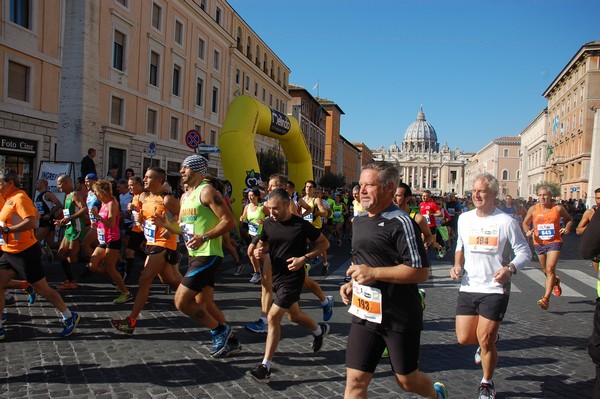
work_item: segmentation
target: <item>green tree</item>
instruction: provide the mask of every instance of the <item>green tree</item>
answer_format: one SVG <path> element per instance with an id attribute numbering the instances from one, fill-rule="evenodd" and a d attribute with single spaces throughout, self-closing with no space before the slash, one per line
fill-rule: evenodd
<path id="1" fill-rule="evenodd" d="M 548 182 L 544 181 L 535 185 L 534 189 L 536 194 L 538 190 L 538 189 L 543 186 L 547 186 L 551 191 L 551 195 L 553 198 L 558 197 L 560 197 L 561 193 L 560 190 L 560 186 L 556 183 Z"/>
<path id="2" fill-rule="evenodd" d="M 342 174 L 327 173 L 320 178 L 318 182 L 319 186 L 328 188 L 334 190 L 341 187 L 345 187 L 346 183 L 345 178 Z"/>
<path id="3" fill-rule="evenodd" d="M 276 150 L 271 148 L 266 151 L 261 151 L 257 153 L 257 158 L 259 162 L 260 173 L 263 181 L 267 181 L 268 178 L 273 174 L 282 172 L 285 160 Z"/>

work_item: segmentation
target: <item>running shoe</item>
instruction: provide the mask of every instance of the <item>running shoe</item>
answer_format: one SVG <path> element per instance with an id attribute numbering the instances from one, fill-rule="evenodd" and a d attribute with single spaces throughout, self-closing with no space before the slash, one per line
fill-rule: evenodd
<path id="1" fill-rule="evenodd" d="M 1 319 L 3 323 L 4 322 L 7 320 L 7 312 L 4 310 L 2 313 Z"/>
<path id="2" fill-rule="evenodd" d="M 493 382 L 489 383 L 484 383 L 482 382 L 479 388 L 478 393 L 479 394 L 478 398 L 481 399 L 495 399 L 495 392 L 496 394 L 495 388 Z"/>
<path id="3" fill-rule="evenodd" d="M 555 284 L 553 287 L 553 294 L 556 296 L 561 296 L 562 292 L 562 289 L 560 285 L 560 278 L 557 276 L 556 275 Z"/>
<path id="4" fill-rule="evenodd" d="M 266 323 L 265 324 L 261 318 L 257 322 L 253 323 L 246 324 L 245 327 L 248 330 L 255 333 L 267 333 L 268 331 L 268 327 Z"/>
<path id="5" fill-rule="evenodd" d="M 309 263 L 305 263 L 304 267 L 306 275 L 308 276 L 309 272 L 310 272 L 311 266 Z"/>
<path id="6" fill-rule="evenodd" d="M 438 396 L 437 399 L 447 399 L 448 397 L 448 395 L 447 390 L 444 384 L 440 382 L 435 382 L 434 385 L 434 389 L 437 393 Z"/>
<path id="7" fill-rule="evenodd" d="M 233 331 L 231 327 L 225 324 L 222 331 L 218 333 L 218 330 L 211 330 L 212 342 L 212 347 L 210 351 L 210 355 L 214 357 L 220 356 L 222 352 L 226 349 L 226 345 Z"/>
<path id="8" fill-rule="evenodd" d="M 68 281 L 70 280 L 65 280 L 65 281 L 57 286 L 56 289 L 63 290 L 71 289 L 75 289 L 79 286 L 77 286 L 77 282 L 74 280 Z"/>
<path id="9" fill-rule="evenodd" d="M 438 250 L 437 258 L 440 259 L 444 258 L 444 257 L 446 254 L 446 249 L 442 246 L 440 246 L 440 248 Z"/>
<path id="10" fill-rule="evenodd" d="M 16 299 L 14 295 L 10 294 L 9 293 L 10 297 L 9 298 L 5 298 L 5 306 L 12 306 L 16 305 Z"/>
<path id="11" fill-rule="evenodd" d="M 264 364 L 260 364 L 250 371 L 250 375 L 257 381 L 263 383 L 269 383 L 270 381 L 270 375 L 271 375 L 270 371 Z"/>
<path id="12" fill-rule="evenodd" d="M 542 310 L 547 310 L 549 307 L 549 298 L 543 297 L 537 301 L 538 307 L 539 305 Z"/>
<path id="13" fill-rule="evenodd" d="M 77 325 L 80 321 L 80 317 L 78 313 L 73 311 L 71 317 L 67 319 L 63 319 L 62 322 L 64 326 L 64 328 L 60 335 L 62 336 L 60 337 L 66 337 L 71 335 L 75 330 L 77 326 Z"/>
<path id="14" fill-rule="evenodd" d="M 388 358 L 389 356 L 389 352 L 387 346 L 383 351 L 381 357 L 384 358 Z"/>
<path id="15" fill-rule="evenodd" d="M 322 266 L 322 275 L 326 275 L 329 274 L 330 268 L 329 270 L 330 264 L 330 262 L 324 262 Z"/>
<path id="16" fill-rule="evenodd" d="M 24 290 L 28 295 L 28 300 L 31 305 L 35 303 L 37 298 L 37 294 L 31 285 L 30 285 Z"/>
<path id="17" fill-rule="evenodd" d="M 5 331 L 4 327 L 0 327 L 0 341 L 3 341 L 5 338 Z"/>
<path id="18" fill-rule="evenodd" d="M 260 282 L 262 277 L 261 273 L 259 272 L 254 272 L 249 282 L 253 284 L 256 284 Z"/>
<path id="19" fill-rule="evenodd" d="M 237 338 L 233 338 L 228 340 L 223 351 L 218 355 L 212 355 L 213 358 L 225 358 L 234 356 L 240 353 L 242 349 L 242 345 L 241 344 Z"/>
<path id="20" fill-rule="evenodd" d="M 333 296 L 325 296 L 328 301 L 328 303 L 324 306 L 322 307 L 323 311 L 323 320 L 326 321 L 330 320 L 333 314 L 334 300 Z"/>
<path id="21" fill-rule="evenodd" d="M 419 288 L 418 291 L 418 292 L 420 296 L 422 310 L 425 310 L 426 305 L 425 301 L 426 297 L 426 293 L 424 289 Z"/>
<path id="22" fill-rule="evenodd" d="M 128 302 L 134 299 L 133 295 L 129 292 L 127 293 L 123 293 L 113 301 L 116 304 L 120 304 Z"/>
<path id="23" fill-rule="evenodd" d="M 320 261 L 320 257 L 318 256 L 314 258 L 312 264 L 317 265 Z"/>
<path id="24" fill-rule="evenodd" d="M 240 276 L 242 273 L 243 267 L 244 269 L 244 264 L 240 262 L 241 263 L 237 264 L 235 270 L 233 274 L 235 276 Z"/>
<path id="25" fill-rule="evenodd" d="M 318 352 L 321 348 L 323 343 L 323 339 L 328 335 L 330 328 L 329 324 L 323 323 L 318 323 L 322 330 L 322 333 L 318 336 L 314 336 L 314 338 L 312 346 L 313 352 Z"/>
<path id="26" fill-rule="evenodd" d="M 129 335 L 132 335 L 135 329 L 135 324 L 133 324 L 131 319 L 132 318 L 128 317 L 123 320 L 112 319 L 111 322 L 110 320 L 112 326 L 116 329 Z"/>

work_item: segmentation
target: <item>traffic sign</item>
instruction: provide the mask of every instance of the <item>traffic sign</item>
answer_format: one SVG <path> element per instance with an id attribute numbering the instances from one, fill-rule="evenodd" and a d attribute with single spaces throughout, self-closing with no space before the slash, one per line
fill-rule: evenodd
<path id="1" fill-rule="evenodd" d="M 157 145 L 158 144 L 154 141 L 149 143 L 147 151 L 148 156 L 152 157 L 156 155 Z"/>
<path id="2" fill-rule="evenodd" d="M 188 147 L 195 149 L 199 146 L 202 140 L 201 137 L 200 133 L 196 130 L 192 129 L 187 132 L 185 137 L 185 141 Z"/>

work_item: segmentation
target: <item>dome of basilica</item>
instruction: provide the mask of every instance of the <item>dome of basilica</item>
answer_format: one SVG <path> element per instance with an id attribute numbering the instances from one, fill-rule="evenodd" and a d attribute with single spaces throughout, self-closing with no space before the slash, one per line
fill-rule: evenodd
<path id="1" fill-rule="evenodd" d="M 417 152 L 426 152 L 430 151 L 434 152 L 438 152 L 439 146 L 436 131 L 430 123 L 426 121 L 424 113 L 421 107 L 416 121 L 409 125 L 405 132 L 402 148 L 404 151 Z"/>

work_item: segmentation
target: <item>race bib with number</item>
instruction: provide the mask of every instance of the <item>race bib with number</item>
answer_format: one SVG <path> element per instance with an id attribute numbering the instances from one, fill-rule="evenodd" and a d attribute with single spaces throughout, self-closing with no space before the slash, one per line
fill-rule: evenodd
<path id="1" fill-rule="evenodd" d="M 303 217 L 303 219 L 309 221 L 311 224 L 313 221 L 313 214 L 311 213 Z"/>
<path id="2" fill-rule="evenodd" d="M 148 244 L 154 244 L 156 241 L 156 226 L 152 221 L 146 220 L 144 226 L 144 235 Z"/>
<path id="3" fill-rule="evenodd" d="M 499 230 L 497 226 L 487 226 L 482 228 L 472 228 L 468 238 L 468 245 L 470 246 L 471 252 L 488 253 L 497 253 L 499 244 Z"/>
<path id="4" fill-rule="evenodd" d="M 41 202 L 35 202 L 36 209 L 37 209 L 40 215 L 40 216 L 44 216 L 45 212 L 44 213 L 43 203 Z"/>
<path id="5" fill-rule="evenodd" d="M 71 217 L 69 209 L 63 209 L 63 216 L 64 218 L 68 218 L 70 219 Z M 69 219 L 69 223 L 68 221 L 67 225 L 71 225 L 71 221 Z"/>
<path id="6" fill-rule="evenodd" d="M 194 235 L 194 224 L 189 224 L 183 223 L 179 225 L 181 229 L 183 234 L 183 240 L 186 244 L 189 240 L 191 240 Z"/>
<path id="7" fill-rule="evenodd" d="M 351 306 L 348 311 L 350 313 L 364 320 L 376 323 L 381 325 L 382 319 L 382 298 L 381 291 L 377 288 L 362 285 L 353 280 L 353 293 Z"/>
<path id="8" fill-rule="evenodd" d="M 105 238 L 105 232 L 104 227 L 103 227 L 100 225 L 98 225 L 97 232 L 97 237 L 99 244 L 104 244 L 106 243 Z"/>
<path id="9" fill-rule="evenodd" d="M 254 223 L 249 223 L 248 225 L 249 231 L 249 235 L 253 236 L 253 237 L 257 235 L 258 233 L 259 225 L 258 225 Z"/>
<path id="10" fill-rule="evenodd" d="M 538 226 L 537 224 L 538 235 L 541 240 L 548 240 L 552 239 L 555 235 L 555 229 L 554 224 L 539 224 Z"/>

